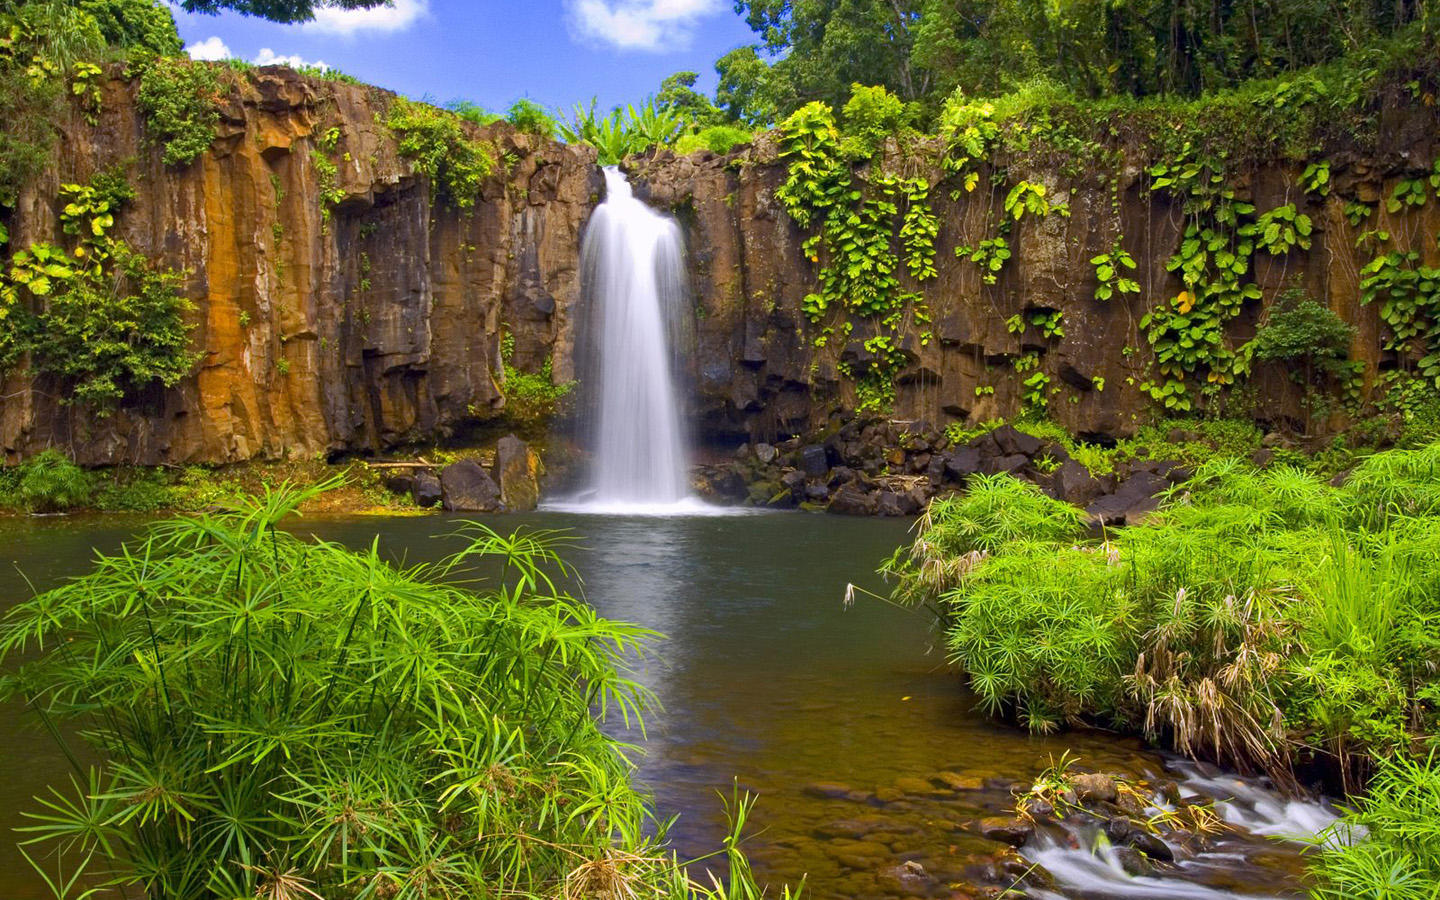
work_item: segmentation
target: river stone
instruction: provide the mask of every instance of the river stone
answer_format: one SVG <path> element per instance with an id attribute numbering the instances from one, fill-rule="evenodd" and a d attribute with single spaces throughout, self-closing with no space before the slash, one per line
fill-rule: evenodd
<path id="1" fill-rule="evenodd" d="M 539 494 L 538 477 L 539 462 L 536 455 L 525 442 L 511 433 L 497 443 L 494 473 L 499 485 L 502 502 L 508 512 L 532 511 L 537 507 Z"/>
<path id="2" fill-rule="evenodd" d="M 1148 858 L 1131 847 L 1122 846 L 1114 848 L 1115 856 L 1126 873 L 1134 877 L 1153 876 L 1155 868 Z"/>
<path id="3" fill-rule="evenodd" d="M 444 508 L 449 511 L 474 512 L 496 512 L 502 508 L 500 490 L 488 472 L 477 461 L 467 459 L 445 466 L 440 475 Z"/>
<path id="4" fill-rule="evenodd" d="M 426 470 L 415 473 L 413 481 L 413 496 L 415 504 L 422 508 L 430 508 L 440 504 L 443 498 L 443 493 L 440 479 L 432 471 Z"/>
<path id="5" fill-rule="evenodd" d="M 895 788 L 905 794 L 912 795 L 926 796 L 931 792 L 932 786 L 929 781 L 915 777 L 906 776 L 896 779 L 894 784 Z"/>
<path id="6" fill-rule="evenodd" d="M 1070 783 L 1081 803 L 1102 802 L 1115 802 L 1118 793 L 1115 778 L 1111 775 L 1100 773 L 1080 774 L 1071 777 Z"/>
<path id="7" fill-rule="evenodd" d="M 988 839 L 1018 847 L 1023 845 L 1033 833 L 1034 825 L 1021 817 L 992 816 L 983 818 L 977 823 L 980 834 Z"/>
<path id="8" fill-rule="evenodd" d="M 808 501 L 815 502 L 824 502 L 830 497 L 830 490 L 823 484 L 810 484 L 805 489 L 805 496 Z"/>
<path id="9" fill-rule="evenodd" d="M 979 791 L 984 789 L 984 780 L 979 777 L 962 775 L 954 772 L 944 771 L 931 776 L 930 781 L 934 784 L 948 788 L 954 791 Z"/>
<path id="10" fill-rule="evenodd" d="M 907 893 L 927 893 L 937 883 L 919 862 L 909 860 L 899 865 L 884 869 L 878 874 L 881 883 L 897 887 Z"/>
<path id="11" fill-rule="evenodd" d="M 757 459 L 763 464 L 768 465 L 776 459 L 778 452 L 775 447 L 767 443 L 757 443 L 754 447 L 754 452 Z"/>
<path id="12" fill-rule="evenodd" d="M 802 789 L 801 793 L 806 796 L 819 799 L 834 799 L 845 798 L 851 792 L 851 788 L 847 785 L 836 783 L 821 782 L 807 785 Z"/>
<path id="13" fill-rule="evenodd" d="M 1127 845 L 1137 850 L 1154 860 L 1171 863 L 1174 859 L 1174 852 L 1165 841 L 1156 835 L 1142 830 L 1136 829 L 1125 840 Z"/>

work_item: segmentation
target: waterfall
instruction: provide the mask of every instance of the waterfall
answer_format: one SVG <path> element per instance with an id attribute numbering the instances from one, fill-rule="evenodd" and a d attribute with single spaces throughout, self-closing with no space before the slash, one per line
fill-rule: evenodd
<path id="1" fill-rule="evenodd" d="M 636 200 L 625 176 L 614 166 L 605 168 L 606 197 L 593 214 L 582 245 L 582 279 L 588 310 L 580 340 L 587 359 L 581 382 L 591 413 L 588 429 L 594 456 L 586 505 L 599 508 L 636 509 L 684 504 L 689 496 L 686 438 L 682 428 L 677 377 L 687 293 L 681 232 L 675 222 Z"/>

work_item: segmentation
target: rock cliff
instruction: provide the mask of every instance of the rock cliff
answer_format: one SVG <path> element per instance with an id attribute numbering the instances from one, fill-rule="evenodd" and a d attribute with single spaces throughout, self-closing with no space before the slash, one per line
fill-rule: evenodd
<path id="1" fill-rule="evenodd" d="M 1150 180 L 1138 166 L 1121 164 L 1115 186 L 1093 172 L 1070 177 L 1045 169 L 1010 167 L 1011 178 L 1046 184 L 1052 201 L 1069 205 L 1069 217 L 1026 218 L 1009 238 L 1013 253 L 994 285 L 986 285 L 973 261 L 956 257 L 953 248 L 985 239 L 1006 189 L 932 192 L 931 202 L 939 219 L 937 278 L 907 287 L 921 292 L 935 320 L 929 326 L 912 321 L 902 328 L 901 343 L 912 361 L 900 376 L 894 416 L 942 426 L 958 419 L 972 424 L 1015 414 L 1022 406 L 1022 386 L 1011 362 L 1033 350 L 1054 388 L 1048 415 L 1074 433 L 1101 439 L 1129 435 L 1155 407 L 1139 388 L 1154 357 L 1138 323 L 1155 303 L 1178 295 L 1183 285 L 1166 267 L 1186 227 L 1179 203 L 1145 188 Z M 674 211 L 688 231 L 698 329 L 695 372 L 699 420 L 705 433 L 734 441 L 763 440 L 825 428 L 834 412 L 855 407 L 855 385 L 838 374 L 838 363 L 866 358 L 864 328 L 817 350 L 801 301 L 816 288 L 817 268 L 800 249 L 805 236 L 774 196 L 786 177 L 773 137 L 763 135 L 755 145 L 726 156 L 661 152 L 634 164 L 637 194 Z M 1370 373 L 1395 361 L 1382 354 L 1377 310 L 1360 305 L 1360 269 L 1375 253 L 1356 244 L 1365 229 L 1390 231 L 1435 265 L 1440 202 L 1392 213 L 1385 204 L 1397 180 L 1428 169 L 1440 150 L 1434 109 L 1396 101 L 1381 115 L 1378 159 L 1345 147 L 1323 147 L 1331 166 L 1331 191 L 1321 198 L 1297 188 L 1299 167 L 1266 164 L 1243 174 L 1238 193 L 1262 211 L 1292 202 L 1315 222 L 1311 249 L 1277 256 L 1256 252 L 1252 277 L 1264 292 L 1265 302 L 1249 304 L 1229 330 L 1238 342 L 1252 337 L 1264 307 L 1285 286 L 1296 282 L 1358 328 L 1351 353 Z M 1257 364 L 1245 410 L 1272 420 L 1302 421 L 1298 389 L 1276 365 Z M 1140 292 L 1097 301 L 1094 256 L 1108 251 L 1118 235 L 1136 262 Z M 1037 308 L 1063 313 L 1064 338 L 1041 343 L 1009 332 L 1007 318 Z M 1345 197 L 1376 206 L 1375 216 L 1357 228 L 1345 219 Z M 937 180 L 934 153 L 929 164 L 909 159 L 910 168 Z"/>
<path id="2" fill-rule="evenodd" d="M 590 148 L 565 146 L 494 125 L 480 130 L 504 158 L 472 210 L 459 212 L 433 199 L 430 186 L 399 153 L 382 119 L 392 96 L 374 88 L 305 76 L 274 66 L 236 74 L 222 103 L 220 128 L 210 151 L 184 168 L 165 166 L 147 136 L 131 82 L 115 72 L 106 84 L 97 121 L 69 120 L 46 176 L 26 189 L 9 223 L 13 246 L 56 239 L 58 185 L 124 165 L 137 194 L 119 217 L 118 233 L 139 251 L 185 272 L 186 293 L 194 303 L 192 343 L 202 356 L 193 375 L 172 390 L 153 390 L 103 419 L 60 402 L 63 386 L 10 374 L 0 404 L 0 448 L 11 462 L 51 445 L 65 447 L 83 464 L 213 462 L 371 451 L 444 435 L 496 416 L 503 406 L 501 332 L 515 336 L 514 364 L 533 370 L 557 347 L 570 347 L 571 314 L 579 294 L 577 253 L 580 231 L 602 185 Z M 314 159 L 322 151 L 337 164 L 333 185 L 324 185 Z M 556 377 L 569 378 L 569 353 L 554 358 Z M 333 147 L 323 150 L 318 142 L 338 128 Z"/>
<path id="3" fill-rule="evenodd" d="M 56 238 L 58 186 L 123 163 L 137 191 L 116 230 L 137 249 L 184 272 L 200 362 L 182 385 L 132 398 L 107 418 L 61 402 L 64 385 L 11 372 L 0 396 L 0 451 L 10 463 L 50 446 L 63 446 L 84 464 L 165 464 L 362 453 L 462 434 L 504 411 L 502 334 L 514 335 L 514 365 L 533 372 L 549 359 L 557 382 L 573 378 L 580 234 L 604 184 L 592 150 L 539 139 L 498 124 L 478 130 L 504 157 L 473 209 L 463 213 L 435 200 L 427 180 L 402 158 L 383 117 L 392 95 L 371 87 L 313 78 L 277 66 L 237 73 L 223 102 L 221 124 L 212 149 L 188 167 L 166 167 L 147 136 L 131 82 L 112 72 L 95 122 L 68 120 L 47 177 L 27 188 L 8 222 L 14 246 Z M 919 287 L 934 322 L 901 330 L 909 362 L 900 375 L 894 414 L 902 420 L 978 422 L 1018 412 L 1023 388 L 1011 362 L 1033 351 L 1054 388 L 1048 414 L 1074 433 L 1099 437 L 1127 435 L 1153 406 L 1138 387 L 1153 356 L 1138 323 L 1152 305 L 1180 290 L 1166 264 L 1184 229 L 1179 205 L 1149 190 L 1139 167 L 1121 165 L 1118 184 L 1017 164 L 1009 174 L 1043 184 L 1072 215 L 1023 221 L 1010 237 L 1014 255 L 992 286 L 953 248 L 982 239 L 997 202 L 996 191 L 934 192 L 931 202 L 939 220 L 937 278 Z M 856 402 L 855 385 L 840 375 L 841 363 L 864 358 L 864 329 L 818 350 L 801 302 L 816 287 L 816 266 L 801 251 L 802 234 L 774 197 L 785 176 L 772 138 L 729 155 L 656 153 L 628 164 L 639 196 L 676 214 L 687 234 L 696 322 L 692 375 L 700 437 L 730 446 L 827 428 Z M 1315 221 L 1312 249 L 1274 256 L 1256 253 L 1254 277 L 1269 299 L 1294 278 L 1358 328 L 1352 353 L 1372 373 L 1386 364 L 1375 310 L 1359 305 L 1359 270 L 1368 259 L 1345 215 L 1345 197 L 1378 205 L 1367 227 L 1393 230 L 1434 262 L 1440 202 L 1391 214 L 1383 201 L 1400 175 L 1428 169 L 1437 152 L 1435 109 L 1393 102 L 1381 117 L 1378 159 L 1341 147 L 1326 148 L 1334 189 L 1324 198 L 1295 188 L 1298 173 L 1279 163 L 1245 172 L 1239 189 L 1262 210 L 1293 202 Z M 1093 258 L 1119 237 L 1136 262 L 1140 292 L 1097 302 Z M 1261 365 L 1254 376 L 1253 410 L 1268 418 L 1299 418 L 1298 393 L 1283 371 Z M 1064 337 L 1039 344 L 1006 329 L 1008 317 L 1037 308 L 1063 312 Z M 1264 304 L 1249 304 L 1231 329 L 1240 340 L 1253 332 Z M 906 164 L 935 181 L 936 155 L 921 152 Z M 314 163 L 320 152 L 337 165 L 332 185 Z"/>

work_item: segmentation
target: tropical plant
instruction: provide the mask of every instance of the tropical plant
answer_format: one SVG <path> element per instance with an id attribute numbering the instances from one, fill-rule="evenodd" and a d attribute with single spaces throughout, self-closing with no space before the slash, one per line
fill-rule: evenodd
<path id="1" fill-rule="evenodd" d="M 391 104 L 386 124 L 396 138 L 400 155 L 409 160 L 427 177 L 435 196 L 462 210 L 471 209 L 478 198 L 482 182 L 492 174 L 497 164 L 495 148 L 491 144 L 468 133 L 458 115 L 436 107 L 404 98 L 396 98 Z"/>
<path id="2" fill-rule="evenodd" d="M 678 138 L 686 124 L 677 111 L 658 107 L 653 99 L 638 107 L 631 105 L 612 109 L 609 114 L 602 115 L 597 112 L 597 101 L 593 99 L 588 107 L 575 105 L 571 121 L 558 123 L 560 134 L 568 143 L 585 143 L 597 149 L 601 165 L 616 165 L 628 155 L 641 153 L 653 146 L 668 146 Z"/>
<path id="3" fill-rule="evenodd" d="M 357 552 L 287 533 L 280 524 L 312 491 L 281 490 L 235 511 L 167 521 L 115 554 L 99 555 L 93 572 L 13 607 L 0 634 L 0 656 L 20 667 L 2 682 L 5 697 L 25 698 L 74 760 L 67 743 L 78 727 L 100 759 L 38 799 L 21 850 L 62 894 L 81 883 L 162 898 L 492 896 L 495 892 L 551 896 L 758 897 L 733 841 L 731 883 L 705 888 L 688 879 L 629 778 L 631 765 L 598 724 L 608 714 L 634 723 L 651 698 L 627 673 L 628 661 L 650 635 L 641 628 L 606 620 L 559 588 L 571 574 L 557 553 L 565 538 L 552 532 L 496 533 L 476 524 L 462 527 L 460 550 L 436 565 L 401 569 L 386 563 L 377 544 Z M 478 573 L 489 579 L 483 592 L 464 585 Z M 742 821 L 749 801 L 737 799 Z"/>
<path id="4" fill-rule="evenodd" d="M 18 469 L 16 483 L 18 498 L 25 507 L 35 512 L 44 513 L 62 512 L 84 505 L 91 497 L 93 486 L 90 476 L 60 451 L 52 448 L 44 450 L 27 460 Z"/>

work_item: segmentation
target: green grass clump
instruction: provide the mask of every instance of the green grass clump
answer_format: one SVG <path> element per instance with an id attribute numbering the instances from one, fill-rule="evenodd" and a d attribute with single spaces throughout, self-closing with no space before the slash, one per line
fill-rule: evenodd
<path id="1" fill-rule="evenodd" d="M 22 507 L 34 512 L 45 513 L 63 512 L 86 504 L 90 500 L 93 484 L 91 475 L 58 450 L 48 449 L 37 454 L 18 467 L 13 478 L 17 498 Z"/>
<path id="2" fill-rule="evenodd" d="M 1286 776 L 1297 756 L 1325 761 L 1348 783 L 1361 784 L 1377 760 L 1428 747 L 1436 730 L 1440 641 L 1440 446 L 1378 453 L 1358 466 L 1345 486 L 1334 487 L 1312 472 L 1280 464 L 1263 471 L 1235 458 L 1218 457 L 1200 466 L 1188 484 L 1171 491 L 1158 516 L 1096 540 L 1076 543 L 1076 520 L 1038 503 L 1037 492 L 1005 476 L 981 480 L 967 497 L 933 503 L 912 546 L 885 564 L 886 573 L 898 576 L 896 599 L 932 604 L 943 617 L 952 658 L 966 672 L 983 705 L 1042 730 L 1088 720 L 1136 732 L 1186 753 Z"/>
<path id="3" fill-rule="evenodd" d="M 708 888 L 692 883 L 665 844 L 619 744 L 598 727 L 607 712 L 634 722 L 652 700 L 626 667 L 651 633 L 598 615 L 556 585 L 572 574 L 557 555 L 558 538 L 545 532 L 504 536 L 470 525 L 460 552 L 435 565 L 401 569 L 385 562 L 377 545 L 358 551 L 291 535 L 278 527 L 307 494 L 282 489 L 234 512 L 166 521 L 114 555 L 98 555 L 93 571 L 14 607 L 0 629 L 0 659 L 19 666 L 0 683 L 0 696 L 28 701 L 62 744 L 81 733 L 101 760 L 39 798 L 21 849 L 44 874 L 91 885 L 158 897 L 324 896 L 329 898 L 540 896 L 759 897 L 731 836 L 731 882 Z M 494 578 L 482 591 L 456 578 L 476 566 Z"/>
<path id="4" fill-rule="evenodd" d="M 1361 897 L 1376 900 L 1433 900 L 1440 884 L 1440 767 L 1433 755 L 1423 760 L 1404 758 L 1382 762 L 1368 795 L 1324 836 L 1310 867 L 1318 882 L 1310 894 L 1316 900 L 1354 900 Z"/>

